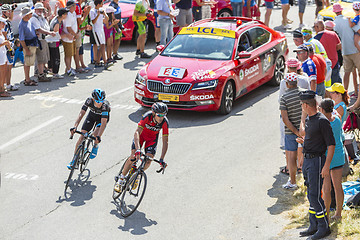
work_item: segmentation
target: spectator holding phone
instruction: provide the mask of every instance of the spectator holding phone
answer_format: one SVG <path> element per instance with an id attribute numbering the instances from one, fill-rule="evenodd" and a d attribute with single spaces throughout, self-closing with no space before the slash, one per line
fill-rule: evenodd
<path id="1" fill-rule="evenodd" d="M 159 15 L 159 22 L 160 26 L 161 36 L 160 44 L 162 45 L 166 45 L 173 37 L 173 25 L 172 21 L 175 17 L 172 13 L 172 8 L 170 0 L 157 0 L 156 3 L 157 12 Z"/>

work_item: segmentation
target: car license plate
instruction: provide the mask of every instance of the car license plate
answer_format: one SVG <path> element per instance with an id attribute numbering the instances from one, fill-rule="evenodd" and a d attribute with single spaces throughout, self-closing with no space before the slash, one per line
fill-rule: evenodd
<path id="1" fill-rule="evenodd" d="M 163 94 L 159 94 L 158 97 L 159 100 L 167 101 L 171 101 L 178 102 L 179 100 L 179 96 L 175 95 L 169 95 Z"/>

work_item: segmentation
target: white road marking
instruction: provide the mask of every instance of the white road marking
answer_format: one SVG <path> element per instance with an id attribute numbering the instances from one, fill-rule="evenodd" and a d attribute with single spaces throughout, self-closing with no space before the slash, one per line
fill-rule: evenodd
<path id="1" fill-rule="evenodd" d="M 113 96 L 124 92 L 129 90 L 133 88 L 133 86 L 126 88 L 115 92 L 107 95 L 107 97 Z"/>
<path id="2" fill-rule="evenodd" d="M 15 173 L 5 173 L 5 174 L 4 178 L 8 179 L 12 178 L 10 179 L 26 180 L 32 181 L 38 179 L 39 177 L 38 175 L 34 174 L 27 174 L 19 173 L 21 174 Z"/>
<path id="3" fill-rule="evenodd" d="M 2 150 L 11 145 L 34 133 L 42 128 L 43 128 L 58 120 L 62 118 L 64 116 L 58 116 L 46 122 L 45 122 L 38 126 L 22 134 L 17 137 L 16 137 L 8 142 L 0 146 L 0 150 Z"/>

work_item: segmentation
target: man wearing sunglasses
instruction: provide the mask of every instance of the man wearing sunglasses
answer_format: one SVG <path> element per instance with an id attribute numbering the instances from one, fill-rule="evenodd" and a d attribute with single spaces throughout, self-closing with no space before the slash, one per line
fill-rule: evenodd
<path id="1" fill-rule="evenodd" d="M 131 167 L 132 163 L 140 158 L 141 148 L 145 143 L 145 154 L 150 157 L 153 158 L 155 154 L 160 130 L 162 130 L 162 140 L 163 140 L 161 157 L 160 158 L 161 165 L 164 167 L 165 163 L 164 158 L 168 148 L 168 129 L 169 125 L 168 120 L 166 116 L 168 109 L 167 105 L 161 102 L 157 102 L 152 105 L 151 110 L 144 114 L 143 117 L 139 123 L 136 132 L 135 132 L 131 150 L 131 154 L 126 163 L 119 179 L 114 188 L 115 191 L 120 192 L 121 190 L 121 186 L 125 181 L 124 179 Z M 149 167 L 151 162 L 149 161 L 145 166 L 145 170 Z"/>
<path id="2" fill-rule="evenodd" d="M 109 102 L 105 98 L 105 91 L 98 89 L 94 89 L 92 93 L 92 97 L 87 98 L 83 106 L 75 123 L 73 128 L 70 129 L 71 134 L 73 135 L 79 124 L 81 120 L 89 107 L 90 111 L 85 120 L 83 124 L 81 132 L 86 133 L 88 132 L 96 126 L 93 135 L 96 139 L 90 158 L 91 159 L 95 158 L 97 154 L 98 149 L 98 145 L 101 141 L 101 137 L 109 120 L 110 116 L 110 106 Z M 75 146 L 75 151 L 84 138 L 82 134 Z M 73 161 L 67 166 L 70 171 L 72 168 L 74 163 Z"/>

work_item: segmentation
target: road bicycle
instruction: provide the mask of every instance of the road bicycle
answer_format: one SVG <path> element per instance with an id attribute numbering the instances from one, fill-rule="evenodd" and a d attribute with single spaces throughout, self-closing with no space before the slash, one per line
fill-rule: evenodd
<path id="1" fill-rule="evenodd" d="M 76 130 L 75 133 L 82 135 L 84 138 L 80 145 L 78 147 L 74 155 L 72 163 L 73 163 L 72 167 L 69 174 L 65 187 L 65 193 L 67 189 L 72 178 L 74 171 L 79 168 L 81 174 L 85 170 L 89 161 L 93 146 L 94 146 L 94 142 L 96 139 L 93 135 L 93 130 L 89 131 L 91 132 L 83 133 L 81 132 Z M 71 135 L 69 139 L 73 139 L 73 135 Z"/>
<path id="2" fill-rule="evenodd" d="M 149 161 L 153 161 L 158 163 L 161 165 L 160 161 L 145 155 L 144 153 L 140 153 L 140 161 L 135 161 L 130 169 L 128 174 L 125 178 L 125 182 L 122 184 L 120 192 L 116 192 L 113 188 L 113 199 L 115 200 L 119 199 L 120 203 L 120 212 L 123 217 L 127 217 L 134 213 L 140 204 L 143 198 L 146 189 L 147 183 L 147 177 L 144 171 L 145 164 Z M 125 165 L 126 161 L 125 161 L 117 176 L 115 176 L 115 181 L 114 188 L 120 176 Z M 159 173 L 164 173 L 167 164 L 164 162 L 160 169 L 155 172 Z"/>

